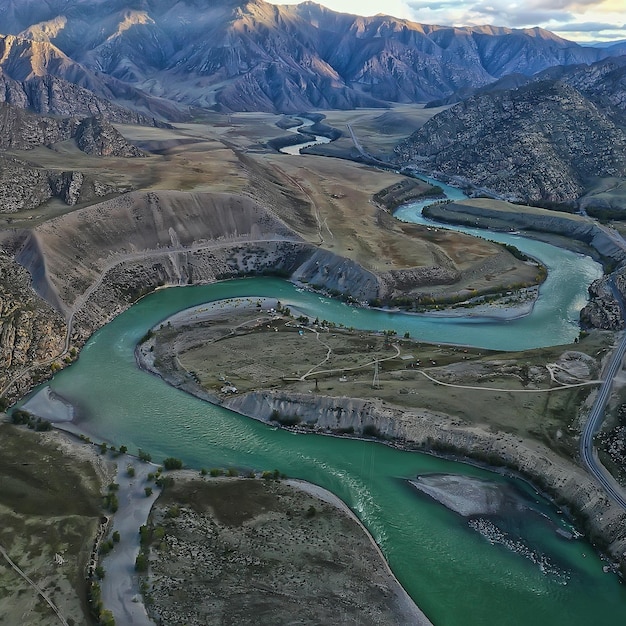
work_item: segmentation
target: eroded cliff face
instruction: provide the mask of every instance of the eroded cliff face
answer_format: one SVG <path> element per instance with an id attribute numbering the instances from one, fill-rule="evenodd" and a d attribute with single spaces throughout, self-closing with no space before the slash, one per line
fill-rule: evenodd
<path id="1" fill-rule="evenodd" d="M 40 146 L 47 146 L 74 138 L 80 150 L 90 155 L 101 156 L 136 157 L 145 156 L 144 152 L 128 142 L 111 124 L 103 115 L 90 116 L 83 119 L 76 117 L 53 117 L 36 114 L 5 103 L 0 103 L 0 149 L 28 150 Z"/>
<path id="2" fill-rule="evenodd" d="M 26 150 L 41 145 L 48 145 L 66 140 L 73 136 L 79 124 L 79 120 L 73 117 L 61 118 L 56 118 L 37 115 L 3 102 L 0 106 L 0 148 Z"/>
<path id="3" fill-rule="evenodd" d="M 300 282 L 304 282 L 336 294 L 341 294 L 362 302 L 367 302 L 378 296 L 379 290 L 379 281 L 376 275 L 366 270 L 355 262 L 327 251 L 311 247 L 312 253 L 305 259 L 301 265 L 293 270 L 291 274 L 291 279 Z"/>
<path id="4" fill-rule="evenodd" d="M 620 304 L 616 297 L 615 290 L 621 295 L 622 301 L 626 298 L 626 267 L 622 266 L 609 275 L 595 281 L 589 286 L 590 302 L 581 310 L 581 324 L 585 327 L 617 331 L 625 329 L 625 322 Z"/>
<path id="5" fill-rule="evenodd" d="M 87 117 L 79 123 L 73 135 L 79 149 L 87 154 L 98 156 L 112 156 L 129 158 L 146 156 L 146 153 L 130 143 L 102 116 Z"/>
<path id="6" fill-rule="evenodd" d="M 15 262 L 6 252 L 0 250 L 0 364 L 0 392 L 16 373 L 37 362 L 50 361 L 64 350 L 66 327 L 63 317 L 48 304 L 40 299 L 31 289 L 31 279 L 29 273 Z M 16 399 L 42 378 L 50 374 L 52 362 L 28 373 L 9 391 L 8 399 Z"/>
<path id="7" fill-rule="evenodd" d="M 140 149 L 126 141 L 118 131 L 101 116 L 91 117 L 81 120 L 75 117 L 61 118 L 37 115 L 7 104 L 0 104 L 0 149 L 28 151 L 39 146 L 48 146 L 73 139 L 80 150 L 94 156 L 137 157 L 146 156 Z M 78 171 L 58 171 L 37 166 L 21 158 L 0 154 L 0 213 L 9 213 L 36 208 L 55 196 L 70 206 L 104 197 L 114 193 L 122 193 L 130 190 L 128 186 L 116 185 L 103 182 L 96 176 Z"/>
<path id="8" fill-rule="evenodd" d="M 287 395 L 283 392 L 261 391 L 225 399 L 223 405 L 244 415 L 270 423 L 277 417 L 299 419 L 298 427 L 328 433 L 352 433 L 356 436 L 374 436 L 414 449 L 435 449 L 505 466 L 518 472 L 551 495 L 561 504 L 569 506 L 579 518 L 592 541 L 596 542 L 620 563 L 626 563 L 626 512 L 607 498 L 604 492 L 581 467 L 556 455 L 539 443 L 527 441 L 501 432 L 493 433 L 486 429 L 465 423 L 459 419 L 425 410 L 419 411 L 401 409 L 377 400 L 297 394 Z"/>
<path id="9" fill-rule="evenodd" d="M 74 313 L 73 341 L 80 344 L 94 331 L 141 297 L 160 286 L 210 283 L 220 279 L 271 274 L 308 282 L 328 291 L 362 300 L 370 300 L 378 295 L 378 278 L 355 263 L 307 243 L 269 211 L 247 197 L 228 194 L 165 192 L 137 192 L 88 207 L 49 221 L 37 227 L 28 235 L 17 256 L 17 260 L 32 273 L 35 291 L 67 318 Z"/>
<path id="10" fill-rule="evenodd" d="M 626 250 L 618 244 L 616 238 L 611 237 L 608 229 L 599 227 L 594 221 L 554 211 L 536 209 L 532 212 L 520 211 L 505 211 L 485 206 L 482 200 L 476 199 L 442 205 L 433 204 L 424 209 L 424 215 L 445 222 L 464 225 L 490 228 L 511 229 L 554 234 L 577 240 L 593 248 L 599 255 L 616 263 L 620 263 L 626 260 Z"/>

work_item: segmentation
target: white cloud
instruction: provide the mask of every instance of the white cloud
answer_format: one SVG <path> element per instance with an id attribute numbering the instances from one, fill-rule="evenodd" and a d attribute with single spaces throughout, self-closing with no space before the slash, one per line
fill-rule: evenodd
<path id="1" fill-rule="evenodd" d="M 319 4 L 323 5 L 335 11 L 367 16 L 375 15 L 381 13 L 403 19 L 414 19 L 412 11 L 405 0 L 321 0 L 323 1 L 314 0 Z M 266 0 L 273 4 L 298 4 L 305 0 Z"/>
<path id="2" fill-rule="evenodd" d="M 463 26 L 488 24 L 518 28 L 540 26 L 557 33 L 561 32 L 567 38 L 580 41 L 588 41 L 626 38 L 624 0 L 513 0 L 417 0 L 317 0 L 322 4 L 334 10 L 361 15 L 372 15 L 381 13 L 428 24 Z M 268 0 L 275 4 L 296 4 L 303 0 Z M 580 23 L 580 30 L 576 30 L 575 25 Z M 595 23 L 598 28 L 591 28 Z"/>

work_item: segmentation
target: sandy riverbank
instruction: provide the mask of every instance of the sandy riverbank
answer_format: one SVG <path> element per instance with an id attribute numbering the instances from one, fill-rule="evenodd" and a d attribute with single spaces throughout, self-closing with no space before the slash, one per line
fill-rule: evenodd
<path id="1" fill-rule="evenodd" d="M 468 306 L 451 305 L 447 306 L 442 305 L 440 309 L 417 313 L 401 311 L 405 314 L 429 317 L 447 317 L 454 318 L 461 317 L 511 320 L 526 316 L 532 313 L 539 294 L 539 287 L 530 287 L 499 297 L 488 303 L 480 303 L 481 298 L 475 298 L 476 302 L 470 301 Z M 255 297 L 245 297 L 241 298 L 232 298 L 208 303 L 188 308 L 169 317 L 152 328 L 156 330 L 168 324 L 175 328 L 204 322 L 230 311 L 234 313 L 253 310 L 261 312 L 274 312 L 279 301 L 275 298 Z M 289 305 L 292 314 L 299 314 L 298 310 Z M 389 309 L 373 307 L 388 313 Z"/>
<path id="2" fill-rule="evenodd" d="M 482 304 L 478 302 L 474 304 L 470 301 L 467 306 L 453 306 L 445 307 L 441 310 L 430 311 L 422 315 L 434 317 L 454 317 L 481 318 L 501 320 L 511 320 L 520 318 L 531 314 L 536 303 L 539 293 L 539 287 L 533 287 L 521 290 L 508 295 L 501 296 L 490 302 Z"/>
<path id="3" fill-rule="evenodd" d="M 153 622 L 148 618 L 139 589 L 135 568 L 135 560 L 139 551 L 139 527 L 147 522 L 151 507 L 161 491 L 152 483 L 147 480 L 148 473 L 156 471 L 157 465 L 139 461 L 135 456 L 114 451 L 101 452 L 98 444 L 90 441 L 90 434 L 81 428 L 80 424 L 71 421 L 75 415 L 74 406 L 46 386 L 31 398 L 22 408 L 55 424 L 57 429 L 49 434 L 69 458 L 79 458 L 90 463 L 99 470 L 102 486 L 116 484 L 115 494 L 118 504 L 117 509 L 111 516 L 112 520 L 103 539 L 108 540 L 116 530 L 120 533 L 120 541 L 115 543 L 113 550 L 98 560 L 105 570 L 105 578 L 99 581 L 104 608 L 112 611 L 117 624 L 132 624 L 138 626 L 153 626 Z M 149 485 L 153 492 L 148 496 L 143 489 Z"/>

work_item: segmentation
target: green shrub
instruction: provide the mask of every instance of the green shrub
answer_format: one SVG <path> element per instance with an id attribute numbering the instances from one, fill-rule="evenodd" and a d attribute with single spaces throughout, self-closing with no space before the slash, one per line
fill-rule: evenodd
<path id="1" fill-rule="evenodd" d="M 172 457 L 167 457 L 169 458 L 164 459 L 163 464 L 165 470 L 175 470 L 182 469 L 184 463 L 180 459 Z"/>
<path id="2" fill-rule="evenodd" d="M 139 553 L 136 559 L 135 564 L 135 570 L 138 572 L 148 572 L 149 563 L 148 559 L 145 554 Z"/>
<path id="3" fill-rule="evenodd" d="M 150 462 L 152 459 L 151 455 L 147 452 L 139 448 L 138 453 L 138 459 L 144 462 Z"/>

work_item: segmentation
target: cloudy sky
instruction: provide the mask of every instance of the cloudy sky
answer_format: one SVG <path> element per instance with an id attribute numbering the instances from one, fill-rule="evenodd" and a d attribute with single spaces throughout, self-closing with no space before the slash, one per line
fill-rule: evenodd
<path id="1" fill-rule="evenodd" d="M 314 0 L 334 10 L 363 15 L 383 13 L 424 23 L 461 26 L 490 24 L 515 28 L 540 26 L 571 40 L 582 42 L 589 41 L 602 41 L 626 39 L 626 0 L 416 0 Z M 303 0 L 269 0 L 276 4 L 296 4 Z"/>

